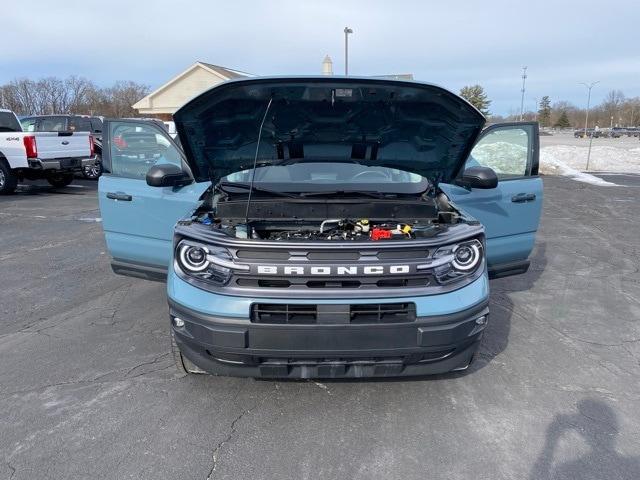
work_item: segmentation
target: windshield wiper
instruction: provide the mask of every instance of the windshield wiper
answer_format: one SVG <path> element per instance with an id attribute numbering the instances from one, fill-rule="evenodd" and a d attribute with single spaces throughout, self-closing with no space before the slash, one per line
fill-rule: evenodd
<path id="1" fill-rule="evenodd" d="M 261 193 L 270 195 L 283 197 L 290 198 L 299 198 L 299 195 L 290 193 L 267 189 L 255 186 L 250 185 L 245 183 L 225 182 L 221 182 L 215 187 L 226 193 L 238 193 L 228 190 L 230 188 L 236 188 L 257 193 Z"/>
<path id="2" fill-rule="evenodd" d="M 394 197 L 401 194 L 393 192 L 387 192 L 387 193 L 371 191 L 363 190 L 336 190 L 332 191 L 307 192 L 299 194 L 302 197 L 327 196 L 346 195 L 357 195 L 364 196 L 378 199 Z"/>

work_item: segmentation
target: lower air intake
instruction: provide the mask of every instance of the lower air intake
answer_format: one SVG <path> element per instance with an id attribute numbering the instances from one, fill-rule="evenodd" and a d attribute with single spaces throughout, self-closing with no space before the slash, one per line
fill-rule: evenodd
<path id="1" fill-rule="evenodd" d="M 327 321 L 327 310 L 316 305 L 284 304 L 252 304 L 251 313 L 251 322 L 263 324 L 279 324 L 302 325 L 325 323 L 366 324 L 381 324 L 414 322 L 416 318 L 416 309 L 414 303 L 364 304 L 334 305 L 335 316 L 344 315 L 344 321 Z"/>

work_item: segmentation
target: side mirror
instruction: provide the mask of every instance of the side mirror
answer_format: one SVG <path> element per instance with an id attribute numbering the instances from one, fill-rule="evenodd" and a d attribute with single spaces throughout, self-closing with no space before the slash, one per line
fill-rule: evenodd
<path id="1" fill-rule="evenodd" d="M 488 167 L 480 166 L 476 166 L 465 169 L 461 177 L 456 182 L 457 185 L 467 188 L 488 189 L 496 188 L 498 184 L 498 178 L 494 170 Z"/>
<path id="2" fill-rule="evenodd" d="M 192 178 L 178 166 L 170 164 L 153 165 L 146 174 L 146 181 L 149 186 L 158 187 L 173 187 L 182 186 L 192 183 Z"/>

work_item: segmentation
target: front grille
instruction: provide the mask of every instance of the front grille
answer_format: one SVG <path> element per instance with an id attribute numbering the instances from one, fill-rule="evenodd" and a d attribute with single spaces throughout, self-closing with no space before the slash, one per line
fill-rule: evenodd
<path id="1" fill-rule="evenodd" d="M 432 269 L 421 267 L 432 259 L 433 248 L 429 245 L 415 244 L 400 242 L 351 242 L 347 245 L 316 242 L 291 244 L 274 242 L 262 242 L 259 247 L 253 244 L 249 245 L 227 246 L 234 262 L 243 265 L 243 270 L 233 270 L 231 278 L 225 288 L 230 294 L 251 297 L 268 298 L 272 301 L 288 302 L 288 298 L 316 298 L 320 293 L 327 298 L 342 299 L 346 303 L 356 298 L 377 301 L 381 298 L 400 297 L 396 292 L 406 293 L 406 297 L 425 294 L 427 289 L 441 288 L 436 280 Z"/>
<path id="2" fill-rule="evenodd" d="M 323 281 L 319 280 L 317 281 L 307 281 L 306 284 L 307 288 L 317 288 L 315 289 L 322 288 L 360 288 L 362 284 L 359 280 L 331 280 Z"/>
<path id="3" fill-rule="evenodd" d="M 415 303 L 362 304 L 340 305 L 275 304 L 260 304 L 252 304 L 251 311 L 251 322 L 263 324 L 281 324 L 298 325 L 321 324 L 381 324 L 414 322 L 416 318 Z"/>
<path id="4" fill-rule="evenodd" d="M 307 278 L 294 277 L 290 280 L 286 279 L 280 279 L 249 277 L 242 277 L 238 276 L 235 281 L 237 286 L 247 288 L 276 288 L 281 289 L 296 288 L 319 289 L 331 288 L 336 289 L 388 288 L 393 288 L 412 287 L 416 288 L 429 286 L 431 283 L 431 277 L 424 275 L 408 277 L 376 278 L 359 277 L 358 279 L 340 279 L 336 278 L 324 280 L 311 280 Z"/>
<path id="5" fill-rule="evenodd" d="M 235 281 L 238 286 L 247 288 L 251 287 L 256 288 L 288 288 L 291 286 L 291 282 L 287 280 L 273 279 L 243 278 L 239 278 Z"/>

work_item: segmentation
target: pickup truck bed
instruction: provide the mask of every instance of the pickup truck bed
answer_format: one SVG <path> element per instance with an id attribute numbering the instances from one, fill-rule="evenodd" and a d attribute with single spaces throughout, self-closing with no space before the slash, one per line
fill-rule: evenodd
<path id="1" fill-rule="evenodd" d="M 9 162 L 10 166 L 15 169 L 22 168 L 55 169 L 80 167 L 80 160 L 90 158 L 90 141 L 88 132 L 39 132 L 35 133 L 11 132 L 0 137 L 0 151 Z M 28 158 L 24 143 L 24 137 L 31 137 L 35 139 L 37 154 L 36 158 Z"/>
<path id="2" fill-rule="evenodd" d="M 95 164 L 93 138 L 88 132 L 36 132 L 8 131 L 9 127 L 5 127 L 0 130 L 0 194 L 7 194 L 13 192 L 19 180 L 26 180 L 46 179 L 52 185 L 58 187 L 68 185 L 73 179 L 73 173 L 81 170 L 83 166 Z M 0 111 L 0 115 L 14 114 L 5 110 Z M 21 128 L 18 122 L 17 128 Z"/>

